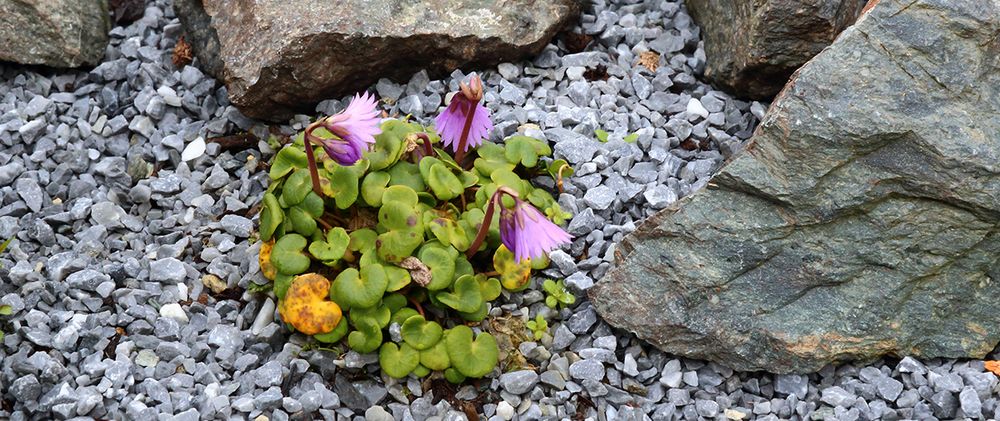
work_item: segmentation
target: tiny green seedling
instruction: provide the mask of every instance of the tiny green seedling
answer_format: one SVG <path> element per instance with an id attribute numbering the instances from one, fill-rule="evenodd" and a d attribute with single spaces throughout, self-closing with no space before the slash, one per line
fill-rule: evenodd
<path id="1" fill-rule="evenodd" d="M 551 280 L 545 280 L 542 286 L 547 296 L 545 302 L 548 307 L 554 309 L 567 307 L 575 303 L 576 299 L 573 294 L 566 290 L 564 280 L 559 280 L 558 282 Z"/>
<path id="2" fill-rule="evenodd" d="M 534 320 L 530 320 L 525 323 L 526 327 L 532 332 L 535 340 L 541 340 L 543 336 L 544 336 L 548 329 L 548 325 L 547 321 L 543 318 L 541 314 L 538 314 Z"/>

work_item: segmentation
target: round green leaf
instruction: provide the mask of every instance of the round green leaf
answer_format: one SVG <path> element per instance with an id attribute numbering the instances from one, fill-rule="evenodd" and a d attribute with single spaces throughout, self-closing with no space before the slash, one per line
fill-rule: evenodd
<path id="1" fill-rule="evenodd" d="M 437 295 L 438 301 L 462 313 L 473 313 L 480 309 L 484 301 L 480 285 L 473 275 L 466 275 L 456 279 L 452 292 L 444 292 Z"/>
<path id="2" fill-rule="evenodd" d="M 277 240 L 272 250 L 271 257 L 271 262 L 279 272 L 288 275 L 296 275 L 305 272 L 310 267 L 311 259 L 302 252 L 308 242 L 303 236 L 296 234 L 286 234 Z"/>
<path id="3" fill-rule="evenodd" d="M 355 351 L 363 354 L 372 352 L 378 349 L 383 340 L 382 330 L 373 321 L 365 319 L 360 325 L 355 327 L 358 329 L 352 332 L 348 335 L 348 346 Z"/>
<path id="4" fill-rule="evenodd" d="M 466 232 L 456 220 L 446 216 L 436 216 L 424 225 L 429 227 L 434 236 L 443 244 L 450 244 L 458 250 L 463 251 L 467 250 L 470 245 L 470 240 Z M 431 212 L 429 213 L 433 215 L 438 215 Z"/>
<path id="5" fill-rule="evenodd" d="M 395 323 L 401 325 L 407 320 L 411 317 L 420 315 L 415 309 L 408 307 L 402 307 L 393 313 L 391 319 L 391 323 Z"/>
<path id="6" fill-rule="evenodd" d="M 440 340 L 430 348 L 420 351 L 420 364 L 432 370 L 445 370 L 451 366 L 451 362 L 448 355 L 445 341 Z"/>
<path id="7" fill-rule="evenodd" d="M 288 209 L 287 215 L 292 224 L 293 230 L 305 236 L 310 236 L 316 231 L 317 223 L 315 219 L 301 208 L 297 206 Z"/>
<path id="8" fill-rule="evenodd" d="M 348 332 L 348 322 L 342 318 L 341 320 L 333 331 L 325 333 L 312 335 L 318 341 L 326 343 L 335 343 L 341 340 Z"/>
<path id="9" fill-rule="evenodd" d="M 508 161 L 514 164 L 520 164 L 528 168 L 531 168 L 537 165 L 539 156 L 546 156 L 552 153 L 551 149 L 546 142 L 526 136 L 514 136 L 505 140 L 505 156 Z"/>
<path id="10" fill-rule="evenodd" d="M 305 198 L 312 190 L 312 183 L 309 171 L 305 169 L 296 169 L 291 174 L 286 181 L 282 188 L 282 192 L 281 199 L 286 206 L 294 206 L 302 202 Z"/>
<path id="11" fill-rule="evenodd" d="M 488 307 L 486 302 L 484 301 L 476 311 L 472 312 L 460 312 L 458 313 L 461 318 L 467 321 L 474 322 L 480 322 L 485 319 L 488 313 Z"/>
<path id="12" fill-rule="evenodd" d="M 490 179 L 498 186 L 505 186 L 517 192 L 520 197 L 525 197 L 527 192 L 527 183 L 514 173 L 508 170 L 499 170 L 494 172 L 490 175 Z"/>
<path id="13" fill-rule="evenodd" d="M 269 177 L 273 180 L 279 179 L 287 175 L 295 168 L 307 168 L 308 163 L 306 154 L 302 146 L 288 145 L 279 150 L 270 166 Z"/>
<path id="14" fill-rule="evenodd" d="M 401 334 L 404 341 L 415 349 L 420 350 L 428 349 L 440 341 L 443 331 L 442 327 L 436 322 L 432 321 L 426 321 L 423 316 L 416 315 L 411 317 L 404 322 L 401 327 Z"/>
<path id="15" fill-rule="evenodd" d="M 394 185 L 387 188 L 383 191 L 382 203 L 393 202 L 397 202 L 412 207 L 416 206 L 418 199 L 416 191 L 411 188 L 404 185 Z"/>
<path id="16" fill-rule="evenodd" d="M 495 339 L 488 333 L 481 333 L 473 339 L 473 332 L 468 326 L 460 325 L 451 329 L 445 338 L 447 352 L 453 367 L 466 377 L 480 378 L 491 372 L 498 362 L 498 349 Z"/>
<path id="17" fill-rule="evenodd" d="M 422 127 L 418 124 L 408 123 L 398 120 L 386 120 L 381 127 L 381 133 L 375 136 L 376 142 L 370 151 L 364 153 L 364 156 L 369 160 L 371 170 L 376 171 L 382 170 L 389 167 L 398 161 L 404 152 L 403 141 L 408 134 L 421 131 Z"/>
<path id="18" fill-rule="evenodd" d="M 446 248 L 437 243 L 428 243 L 419 250 L 419 260 L 431 270 L 431 282 L 425 286 L 429 290 L 441 290 L 449 287 L 454 279 L 455 269 L 455 258 L 458 253 L 450 245 Z"/>
<path id="19" fill-rule="evenodd" d="M 324 206 L 323 199 L 313 191 L 310 191 L 302 202 L 297 206 L 314 218 L 321 218 L 324 212 Z"/>
<path id="20" fill-rule="evenodd" d="M 383 299 L 383 304 L 394 314 L 400 309 L 406 306 L 408 302 L 405 296 L 399 293 L 393 293 L 386 295 Z"/>
<path id="21" fill-rule="evenodd" d="M 476 276 L 479 283 L 482 296 L 485 301 L 492 301 L 498 298 L 501 293 L 501 284 L 497 278 L 488 278 L 484 275 L 481 274 Z"/>
<path id="22" fill-rule="evenodd" d="M 388 306 L 383 304 L 381 305 L 364 308 L 352 308 L 349 314 L 351 323 L 357 327 L 369 322 L 373 323 L 378 328 L 385 328 L 390 323 L 391 317 L 391 311 Z"/>
<path id="23" fill-rule="evenodd" d="M 271 193 L 265 193 L 263 200 L 263 205 L 260 217 L 260 235 L 262 241 L 269 241 L 274 234 L 277 227 L 283 223 L 284 217 L 284 213 L 281 208 L 276 197 Z"/>
<path id="24" fill-rule="evenodd" d="M 479 156 L 474 162 L 474 166 L 481 176 L 487 178 L 496 171 L 501 170 L 512 171 L 516 166 L 506 160 L 504 148 L 501 146 L 493 143 L 485 142 L 476 150 Z"/>
<path id="25" fill-rule="evenodd" d="M 277 273 L 275 277 L 273 286 L 273 290 L 278 299 L 283 299 L 294 278 L 294 275 L 289 275 L 281 273 Z"/>
<path id="26" fill-rule="evenodd" d="M 355 230 L 350 233 L 350 242 L 348 248 L 352 251 L 365 253 L 369 250 L 374 250 L 377 236 L 376 232 L 367 228 L 363 229 Z"/>
<path id="27" fill-rule="evenodd" d="M 458 384 L 463 382 L 466 380 L 466 376 L 461 373 L 461 372 L 454 368 L 449 368 L 444 371 L 445 378 L 451 383 Z"/>
<path id="28" fill-rule="evenodd" d="M 354 204 L 357 199 L 359 192 L 359 175 L 356 169 L 351 167 L 337 166 L 330 171 L 321 171 L 321 186 L 325 194 L 334 199 L 337 208 L 341 209 L 345 209 Z"/>
<path id="29" fill-rule="evenodd" d="M 343 258 L 350 242 L 350 238 L 346 231 L 340 227 L 335 227 L 328 231 L 324 241 L 313 241 L 309 246 L 309 253 L 315 257 L 325 262 L 332 262 Z"/>
<path id="30" fill-rule="evenodd" d="M 391 264 L 382 265 L 390 282 L 387 287 L 387 292 L 394 292 L 402 289 L 409 285 L 412 280 L 409 270 L 407 270 Z"/>
<path id="31" fill-rule="evenodd" d="M 457 197 L 464 192 L 464 187 L 460 179 L 443 165 L 432 165 L 429 170 L 429 175 L 425 181 L 435 195 L 438 199 L 447 201 Z"/>
<path id="32" fill-rule="evenodd" d="M 359 307 L 357 308 L 373 307 L 379 303 L 386 290 L 388 283 L 385 273 L 381 266 L 377 264 L 371 264 L 361 268 L 361 272 L 353 268 L 344 269 L 335 279 L 331 289 L 333 294 L 331 298 L 337 303 L 349 308 Z"/>
<path id="33" fill-rule="evenodd" d="M 400 185 L 408 187 L 418 192 L 426 190 L 426 186 L 420 173 L 417 165 L 406 161 L 400 161 L 387 170 L 390 176 L 389 186 Z"/>
<path id="34" fill-rule="evenodd" d="M 418 365 L 413 371 L 413 375 L 418 378 L 421 378 L 425 377 L 430 374 L 431 370 L 426 367 L 422 365 Z M 0 337 L 1 340 L 3 338 L 1 337 Z"/>
<path id="35" fill-rule="evenodd" d="M 405 343 L 397 347 L 396 343 L 388 342 L 381 346 L 379 354 L 379 361 L 382 369 L 388 376 L 399 379 L 403 378 L 410 374 L 419 365 L 420 355 L 417 351 Z"/>
<path id="36" fill-rule="evenodd" d="M 390 179 L 390 175 L 385 172 L 378 171 L 367 175 L 362 182 L 361 187 L 361 194 L 364 201 L 369 205 L 373 207 L 379 207 L 382 203 L 382 196 Z"/>

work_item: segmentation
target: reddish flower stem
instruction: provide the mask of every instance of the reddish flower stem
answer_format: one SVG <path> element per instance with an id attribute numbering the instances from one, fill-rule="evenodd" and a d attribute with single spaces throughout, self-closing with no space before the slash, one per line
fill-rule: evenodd
<path id="1" fill-rule="evenodd" d="M 472 123 L 474 119 L 476 111 L 476 103 L 469 101 L 469 110 L 458 145 L 455 157 L 455 161 L 461 166 L 466 153 L 465 151 Z"/>
<path id="2" fill-rule="evenodd" d="M 322 189 L 321 189 L 319 177 L 311 139 L 313 137 L 312 132 L 314 129 L 322 125 L 322 119 L 309 125 L 304 132 L 303 139 L 311 178 L 314 192 L 318 195 L 322 197 Z"/>
<path id="3" fill-rule="evenodd" d="M 466 258 L 471 259 L 475 254 L 484 241 L 490 227 L 495 208 L 503 205 L 500 201 L 502 195 L 506 194 L 516 199 L 518 198 L 517 193 L 505 187 L 499 187 L 488 202 L 483 222 L 475 238 L 466 252 Z"/>
<path id="4" fill-rule="evenodd" d="M 421 133 L 417 136 L 423 140 L 423 145 L 425 156 L 433 156 L 434 154 L 433 148 L 430 141 L 429 136 L 425 133 Z"/>

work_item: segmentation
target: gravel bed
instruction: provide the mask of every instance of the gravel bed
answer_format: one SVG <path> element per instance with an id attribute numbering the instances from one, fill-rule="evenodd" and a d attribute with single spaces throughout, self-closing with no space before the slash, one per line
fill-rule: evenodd
<path id="1" fill-rule="evenodd" d="M 887 359 L 868 366 L 843 365 L 806 376 L 734 372 L 721 365 L 669 356 L 602 322 L 585 299 L 584 291 L 610 267 L 616 243 L 645 217 L 705 185 L 724 160 L 741 148 L 767 105 L 741 102 L 698 81 L 705 60 L 698 30 L 678 0 L 596 2 L 587 7 L 578 31 L 595 37 L 589 49 L 572 53 L 557 40 L 532 62 L 503 64 L 483 74 L 498 140 L 517 131 L 550 141 L 557 156 L 572 163 L 577 173 L 566 181 L 560 204 L 575 215 L 567 228 L 577 238 L 568 249 L 551 254 L 553 265 L 542 277 L 565 279 L 579 301 L 571 310 L 549 311 L 539 290 L 504 296 L 491 313 L 529 319 L 540 313 L 549 317 L 549 333 L 538 342 L 521 342 L 519 349 L 533 369 L 507 372 L 452 390 L 434 381 L 427 390 L 415 379 L 399 382 L 381 378 L 374 356 L 309 349 L 306 339 L 274 323 L 274 301 L 246 290 L 261 282 L 254 241 L 255 208 L 268 181 L 263 165 L 273 152 L 264 141 L 241 150 L 199 140 L 248 130 L 266 139 L 269 127 L 246 118 L 228 103 L 224 86 L 191 66 L 175 70 L 169 56 L 181 29 L 166 0 L 151 2 L 142 20 L 114 30 L 103 64 L 90 71 L 57 71 L 0 64 L 0 238 L 18 237 L 0 258 L 0 303 L 12 306 L 13 314 L 0 319 L 4 337 L 0 351 L 0 419 L 258 419 L 463 419 L 469 407 L 490 419 L 834 419 L 1000 418 L 997 377 L 984 370 L 982 361 Z M 383 80 L 374 87 L 390 112 L 429 122 L 463 74 L 459 72 L 438 81 L 418 72 L 406 85 Z M 635 64 L 648 51 L 661 53 L 655 72 Z M 309 117 L 300 116 L 274 129 L 287 135 L 303 127 Z M 316 112 L 335 113 L 344 103 L 333 99 L 320 104 Z M 609 132 L 607 143 L 595 141 L 596 128 Z M 637 132 L 634 144 L 622 139 Z"/>

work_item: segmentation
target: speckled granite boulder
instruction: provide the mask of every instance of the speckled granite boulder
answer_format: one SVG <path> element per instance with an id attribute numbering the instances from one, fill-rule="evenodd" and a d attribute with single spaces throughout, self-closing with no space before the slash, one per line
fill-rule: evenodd
<path id="1" fill-rule="evenodd" d="M 23 64 L 42 65 L 57 67 L 78 67 L 82 65 L 95 65 L 102 60 L 108 42 L 111 25 L 107 0 L 36 0 L 30 1 L 0 0 L 0 61 L 9 61 Z"/>
<path id="2" fill-rule="evenodd" d="M 1000 342 L 1000 197 L 1000 67 L 1000 0 L 882 0 L 831 46 L 805 65 L 776 99 L 745 153 L 734 158 L 713 180 L 709 188 L 679 202 L 646 221 L 620 245 L 617 266 L 590 290 L 597 311 L 610 323 L 633 332 L 667 352 L 719 362 L 741 370 L 765 370 L 777 373 L 814 371 L 833 361 L 871 360 L 884 355 L 981 358 Z"/>
<path id="3" fill-rule="evenodd" d="M 397 0 L 310 0 L 290 2 L 255 0 L 204 0 L 198 9 L 198 0 L 182 0 L 176 9 L 195 47 L 197 56 L 207 69 L 226 81 L 231 101 L 247 116 L 271 120 L 285 119 L 297 111 L 308 111 L 320 100 L 350 93 L 369 86 L 381 77 L 405 79 L 421 69 L 436 74 L 519 59 L 535 54 L 562 28 L 579 14 L 578 0 L 474 0 L 429 0 L 416 2 Z M 212 48 L 212 35 L 217 37 L 218 49 Z M 201 25 L 207 18 L 210 28 Z"/>
<path id="4" fill-rule="evenodd" d="M 705 76 L 714 83 L 740 96 L 753 99 L 771 99 L 784 86 L 793 72 L 828 45 L 848 26 L 853 24 L 868 1 L 861 0 L 686 0 L 687 7 L 702 30 L 707 58 Z"/>

